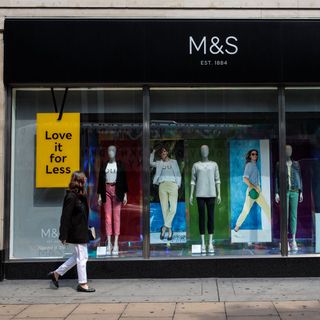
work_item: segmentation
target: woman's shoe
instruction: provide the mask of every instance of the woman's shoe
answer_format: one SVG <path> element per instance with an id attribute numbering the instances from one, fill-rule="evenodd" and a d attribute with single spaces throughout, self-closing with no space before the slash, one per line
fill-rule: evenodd
<path id="1" fill-rule="evenodd" d="M 49 271 L 48 276 L 51 280 L 53 284 L 56 288 L 59 288 L 59 283 L 55 276 L 55 273 L 54 272 L 50 272 Z"/>
<path id="2" fill-rule="evenodd" d="M 171 241 L 173 237 L 173 232 L 171 228 L 168 233 L 168 238 L 166 238 L 170 241 Z"/>
<path id="3" fill-rule="evenodd" d="M 165 233 L 166 229 L 163 225 L 160 229 L 160 240 L 163 240 L 165 236 Z"/>
<path id="4" fill-rule="evenodd" d="M 88 289 L 84 288 L 80 285 L 77 286 L 77 291 L 80 292 L 85 292 L 90 293 L 95 292 L 95 289 L 93 288 L 89 288 L 88 286 Z"/>

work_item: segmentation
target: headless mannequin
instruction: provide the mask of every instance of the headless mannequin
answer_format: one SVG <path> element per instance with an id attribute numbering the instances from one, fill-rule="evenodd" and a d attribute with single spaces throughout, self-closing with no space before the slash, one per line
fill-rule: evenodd
<path id="1" fill-rule="evenodd" d="M 291 158 L 292 156 L 292 146 L 290 145 L 286 145 L 286 161 L 287 167 L 290 166 L 292 166 L 292 162 L 293 163 Z M 297 250 L 298 249 L 296 241 L 296 234 L 294 233 L 292 233 L 292 246 L 293 250 Z M 280 201 L 280 197 L 278 193 L 275 194 L 275 199 L 276 203 L 279 203 Z M 303 195 L 301 191 L 299 194 L 299 202 L 301 203 L 303 200 Z M 288 251 L 290 251 L 291 247 L 290 249 L 289 241 L 288 243 Z M 289 208 L 286 209 L 289 210 Z"/>
<path id="2" fill-rule="evenodd" d="M 201 157 L 201 161 L 202 163 L 209 162 L 209 157 L 208 159 L 209 153 L 209 147 L 206 145 L 202 145 L 200 149 Z M 209 234 L 209 238 L 208 249 L 209 253 L 214 253 L 214 249 L 212 241 L 213 241 L 213 234 Z M 217 197 L 216 195 L 217 204 L 221 203 L 220 183 L 216 183 L 216 189 Z M 201 252 L 204 253 L 206 252 L 205 238 L 205 234 L 201 234 Z M 191 205 L 193 205 L 193 197 L 195 186 L 194 184 L 191 184 L 190 204 Z"/>
<path id="3" fill-rule="evenodd" d="M 111 255 L 111 250 L 113 255 L 118 255 L 119 251 L 118 241 L 119 237 L 119 235 L 115 235 L 114 241 L 114 245 L 112 246 L 111 235 L 107 235 L 107 255 Z M 112 164 L 116 162 L 116 151 L 117 151 L 115 146 L 112 145 L 108 147 L 108 155 L 109 159 L 108 163 Z M 125 206 L 127 203 L 127 193 L 124 194 L 124 199 L 122 203 Z M 101 195 L 99 193 L 98 200 L 98 204 L 101 205 L 102 205 Z M 113 247 L 113 251 L 112 248 Z"/>

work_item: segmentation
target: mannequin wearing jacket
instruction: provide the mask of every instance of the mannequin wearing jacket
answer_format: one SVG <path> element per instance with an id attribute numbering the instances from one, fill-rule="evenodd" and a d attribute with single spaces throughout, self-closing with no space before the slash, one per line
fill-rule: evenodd
<path id="1" fill-rule="evenodd" d="M 209 153 L 209 147 L 206 145 L 202 145 L 200 149 L 201 155 L 201 161 L 194 163 L 192 168 L 191 183 L 190 204 L 193 205 L 193 199 L 194 189 L 196 189 L 196 194 L 199 216 L 199 228 L 201 239 L 201 252 L 206 254 L 205 235 L 205 206 L 207 209 L 207 213 L 208 217 L 207 226 L 209 236 L 208 253 L 214 253 L 214 247 L 212 242 L 214 229 L 214 207 L 216 198 L 219 205 L 221 203 L 220 188 L 220 177 L 217 163 L 208 159 Z"/>
<path id="2" fill-rule="evenodd" d="M 153 180 L 153 184 L 159 185 L 159 195 L 162 212 L 163 216 L 164 224 L 161 228 L 160 233 L 160 239 L 163 240 L 165 236 L 166 231 L 168 231 L 168 235 L 167 240 L 172 240 L 173 235 L 172 226 L 172 222 L 176 213 L 178 197 L 178 189 L 181 184 L 181 175 L 179 167 L 177 161 L 168 157 L 168 151 L 164 146 L 160 150 L 160 154 L 161 160 L 157 161 L 154 160 L 156 151 L 154 149 L 150 156 L 150 166 L 156 168 L 156 172 Z"/>
<path id="3" fill-rule="evenodd" d="M 125 169 L 122 163 L 116 160 L 116 152 L 117 150 L 115 146 L 108 146 L 108 154 L 109 160 L 101 166 L 99 174 L 98 191 L 98 204 L 103 204 L 106 224 L 105 225 L 107 237 L 107 255 L 113 255 L 117 256 L 119 253 L 118 241 L 120 233 L 120 220 L 121 206 L 127 204 L 127 196 L 128 188 Z M 111 238 L 114 233 L 114 244 L 112 247 Z"/>
<path id="4" fill-rule="evenodd" d="M 297 218 L 298 202 L 303 202 L 303 190 L 301 172 L 299 162 L 292 160 L 292 145 L 286 145 L 286 154 L 287 162 L 286 160 L 287 176 L 287 212 L 288 220 L 290 218 L 290 229 L 292 236 L 292 250 L 297 252 L 298 248 L 296 240 L 297 222 Z M 276 203 L 280 203 L 279 188 L 279 164 L 278 162 L 276 167 L 275 192 L 275 199 Z M 288 244 L 288 250 L 291 250 L 289 242 Z"/>

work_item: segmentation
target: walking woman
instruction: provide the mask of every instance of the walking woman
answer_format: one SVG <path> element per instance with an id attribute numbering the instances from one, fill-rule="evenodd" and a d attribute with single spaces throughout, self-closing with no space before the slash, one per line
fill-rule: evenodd
<path id="1" fill-rule="evenodd" d="M 63 204 L 63 208 L 60 223 L 60 233 L 59 238 L 62 244 L 72 244 L 74 247 L 73 255 L 55 271 L 49 273 L 49 277 L 56 288 L 59 288 L 59 277 L 64 275 L 69 270 L 76 265 L 77 266 L 78 282 L 77 291 L 82 292 L 95 292 L 95 289 L 89 287 L 87 283 L 87 278 L 86 265 L 88 258 L 87 242 L 89 242 L 88 227 L 89 209 L 85 192 L 86 177 L 84 173 L 79 171 L 72 172 L 71 180 L 69 184 L 69 188 L 66 192 Z"/>
<path id="2" fill-rule="evenodd" d="M 246 159 L 246 164 L 243 176 L 243 181 L 248 187 L 246 192 L 246 196 L 242 211 L 238 217 L 234 231 L 237 232 L 247 217 L 252 207 L 255 202 L 259 205 L 266 216 L 269 222 L 271 221 L 271 212 L 270 208 L 265 199 L 261 191 L 260 186 L 260 174 L 257 166 L 258 156 L 258 152 L 255 148 L 247 152 Z"/>

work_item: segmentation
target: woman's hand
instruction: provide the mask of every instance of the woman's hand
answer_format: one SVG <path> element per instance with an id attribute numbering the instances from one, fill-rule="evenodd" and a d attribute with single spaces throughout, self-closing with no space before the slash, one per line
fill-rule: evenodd
<path id="1" fill-rule="evenodd" d="M 61 243 L 64 245 L 66 245 L 67 241 L 66 243 L 66 240 L 61 240 Z"/>
<path id="2" fill-rule="evenodd" d="M 98 205 L 101 206 L 102 205 L 102 201 L 101 196 L 99 193 L 98 200 Z"/>
<path id="3" fill-rule="evenodd" d="M 255 189 L 259 194 L 260 192 L 261 191 L 259 186 L 254 186 L 254 184 L 252 188 Z"/>

